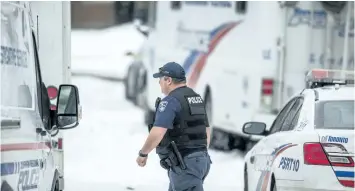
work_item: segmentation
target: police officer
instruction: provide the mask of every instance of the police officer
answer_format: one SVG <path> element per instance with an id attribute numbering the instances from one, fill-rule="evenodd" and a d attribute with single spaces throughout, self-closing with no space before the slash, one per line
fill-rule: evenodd
<path id="1" fill-rule="evenodd" d="M 168 171 L 168 175 L 170 180 L 169 191 L 203 191 L 203 183 L 210 169 L 211 160 L 207 150 L 210 140 L 210 130 L 205 108 L 205 104 L 201 97 L 190 88 L 186 86 L 185 70 L 178 64 L 174 62 L 169 62 L 159 69 L 159 72 L 153 75 L 154 78 L 158 78 L 162 93 L 166 95 L 160 102 L 156 110 L 155 119 L 146 142 L 140 151 L 137 160 L 137 164 L 142 167 L 146 165 L 148 154 L 155 148 L 161 160 L 161 166 Z M 174 144 L 176 146 L 174 151 Z"/>

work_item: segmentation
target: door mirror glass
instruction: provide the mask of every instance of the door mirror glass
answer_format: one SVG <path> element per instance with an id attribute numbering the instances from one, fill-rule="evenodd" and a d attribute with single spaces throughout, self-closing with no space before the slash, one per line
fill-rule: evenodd
<path id="1" fill-rule="evenodd" d="M 58 129 L 68 129 L 76 127 L 79 123 L 79 121 L 81 117 L 81 109 L 79 101 L 79 96 L 77 87 L 73 85 L 60 85 L 58 95 L 56 113 L 56 122 Z"/>
<path id="2" fill-rule="evenodd" d="M 247 134 L 256 135 L 264 135 L 266 127 L 266 124 L 261 122 L 248 122 L 243 125 L 243 132 Z"/>

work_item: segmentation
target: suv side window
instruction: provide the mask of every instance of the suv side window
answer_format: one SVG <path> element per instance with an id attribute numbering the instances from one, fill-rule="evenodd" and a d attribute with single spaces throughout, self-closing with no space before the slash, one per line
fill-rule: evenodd
<path id="1" fill-rule="evenodd" d="M 303 98 L 300 97 L 296 99 L 295 103 L 290 110 L 285 119 L 282 125 L 281 130 L 282 131 L 286 131 L 293 130 L 295 126 L 297 123 L 299 115 L 300 109 L 302 106 L 303 102 Z"/>
<path id="2" fill-rule="evenodd" d="M 297 99 L 293 99 L 289 101 L 286 105 L 281 111 L 274 121 L 271 127 L 269 135 L 270 134 L 272 134 L 276 132 L 280 131 L 280 130 L 282 126 L 282 124 L 289 111 L 294 104 L 296 100 Z"/>

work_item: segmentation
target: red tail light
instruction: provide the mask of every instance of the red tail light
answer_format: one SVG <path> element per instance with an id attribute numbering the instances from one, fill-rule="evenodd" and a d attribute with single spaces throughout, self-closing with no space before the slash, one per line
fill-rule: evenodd
<path id="1" fill-rule="evenodd" d="M 349 154 L 348 152 L 343 145 L 330 143 L 305 143 L 303 148 L 304 150 L 304 163 L 310 165 L 322 165 L 340 167 L 354 167 L 354 162 L 352 158 L 348 156 L 338 156 L 341 155 L 345 155 Z M 354 181 L 352 180 L 345 180 L 341 178 L 342 176 L 338 177 L 337 172 L 335 169 L 335 175 L 337 176 L 338 180 L 343 186 L 348 187 L 354 187 Z"/>
<path id="2" fill-rule="evenodd" d="M 58 138 L 58 149 L 63 149 L 63 139 L 62 138 Z"/>
<path id="3" fill-rule="evenodd" d="M 328 157 L 332 165 L 332 166 L 349 167 L 354 167 L 354 162 L 352 158 L 350 157 L 334 156 L 330 156 Z"/>
<path id="4" fill-rule="evenodd" d="M 264 79 L 262 80 L 261 91 L 261 95 L 260 100 L 261 108 L 263 109 L 270 110 L 272 109 L 273 99 L 273 87 L 274 83 L 273 79 Z"/>
<path id="5" fill-rule="evenodd" d="M 330 164 L 325 152 L 324 151 L 321 144 L 319 143 L 305 143 L 303 147 L 304 153 L 304 163 L 310 165 L 330 165 Z"/>
<path id="6" fill-rule="evenodd" d="M 56 87 L 54 86 L 51 86 L 47 87 L 47 89 L 48 95 L 50 99 L 50 100 L 55 99 L 57 96 L 58 91 Z"/>
<path id="7" fill-rule="evenodd" d="M 273 87 L 274 83 L 273 79 L 263 79 L 262 82 L 262 95 L 272 95 L 273 93 Z"/>
<path id="8" fill-rule="evenodd" d="M 316 165 L 328 165 L 346 167 L 354 167 L 354 162 L 352 158 L 350 157 L 344 156 L 340 156 L 336 153 L 347 153 L 346 149 L 341 145 L 337 144 L 323 143 L 324 144 L 316 143 L 305 143 L 304 146 L 304 158 L 305 164 Z"/>
<path id="9" fill-rule="evenodd" d="M 339 156 L 339 154 L 347 154 L 348 152 L 343 145 L 334 143 L 322 143 L 322 145 L 326 153 L 328 154 L 328 158 L 332 166 L 350 167 L 354 167 L 354 162 L 352 158 L 353 157 L 343 156 Z"/>
<path id="10" fill-rule="evenodd" d="M 57 98 L 58 90 L 55 86 L 48 86 L 47 89 L 48 94 L 50 101 L 51 99 L 51 104 L 50 109 L 54 111 L 56 110 L 55 99 Z"/>

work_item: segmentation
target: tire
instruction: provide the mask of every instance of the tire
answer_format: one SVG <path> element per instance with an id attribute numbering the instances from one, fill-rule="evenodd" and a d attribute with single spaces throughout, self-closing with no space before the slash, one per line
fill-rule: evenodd
<path id="1" fill-rule="evenodd" d="M 245 147 L 245 151 L 244 152 L 246 153 L 250 151 L 254 146 L 254 145 L 258 142 L 254 141 L 249 140 L 249 142 L 248 140 Z"/>
<path id="2" fill-rule="evenodd" d="M 232 149 L 237 149 L 241 151 L 241 152 L 245 152 L 246 148 L 246 144 L 247 142 L 242 136 L 236 135 L 231 135 L 233 136 L 231 141 L 233 142 L 232 145 Z"/>
<path id="3" fill-rule="evenodd" d="M 271 181 L 270 191 L 277 191 L 276 182 L 274 177 L 272 174 L 272 183 Z"/>
<path id="4" fill-rule="evenodd" d="M 233 141 L 230 140 L 232 140 L 232 136 L 230 136 L 230 134 L 222 130 L 215 127 L 213 127 L 211 133 L 211 137 L 210 148 L 213 149 L 223 151 L 228 151 L 232 150 L 232 145 Z"/>
<path id="5" fill-rule="evenodd" d="M 131 99 L 130 91 L 131 91 L 130 89 L 129 82 L 128 82 L 131 77 L 132 73 L 131 75 L 132 71 L 131 73 L 132 69 L 132 66 L 130 66 L 127 73 L 126 77 L 124 81 L 125 91 L 125 98 L 130 101 Z"/>
<path id="6" fill-rule="evenodd" d="M 60 188 L 58 179 L 55 184 L 54 191 L 61 191 Z"/>
<path id="7" fill-rule="evenodd" d="M 244 173 L 244 191 L 248 191 L 249 190 L 248 187 L 248 178 L 247 167 L 245 164 Z"/>
<path id="8" fill-rule="evenodd" d="M 137 82 L 137 70 L 134 68 L 137 68 L 133 65 L 132 64 L 129 68 L 126 78 L 125 83 L 125 89 L 126 99 L 133 102 L 135 104 L 136 104 L 136 100 L 137 88 L 136 90 Z"/>
<path id="9" fill-rule="evenodd" d="M 207 90 L 205 96 L 206 112 L 208 117 L 209 123 L 211 130 L 211 137 L 210 148 L 213 149 L 218 150 L 227 151 L 231 150 L 231 136 L 226 132 L 222 130 L 215 127 L 213 121 L 213 117 L 212 98 L 210 90 Z"/>
<path id="10" fill-rule="evenodd" d="M 208 117 L 209 124 L 212 129 L 213 126 L 212 110 L 212 99 L 211 94 L 209 90 L 207 90 L 205 97 L 205 101 L 206 113 Z"/>

